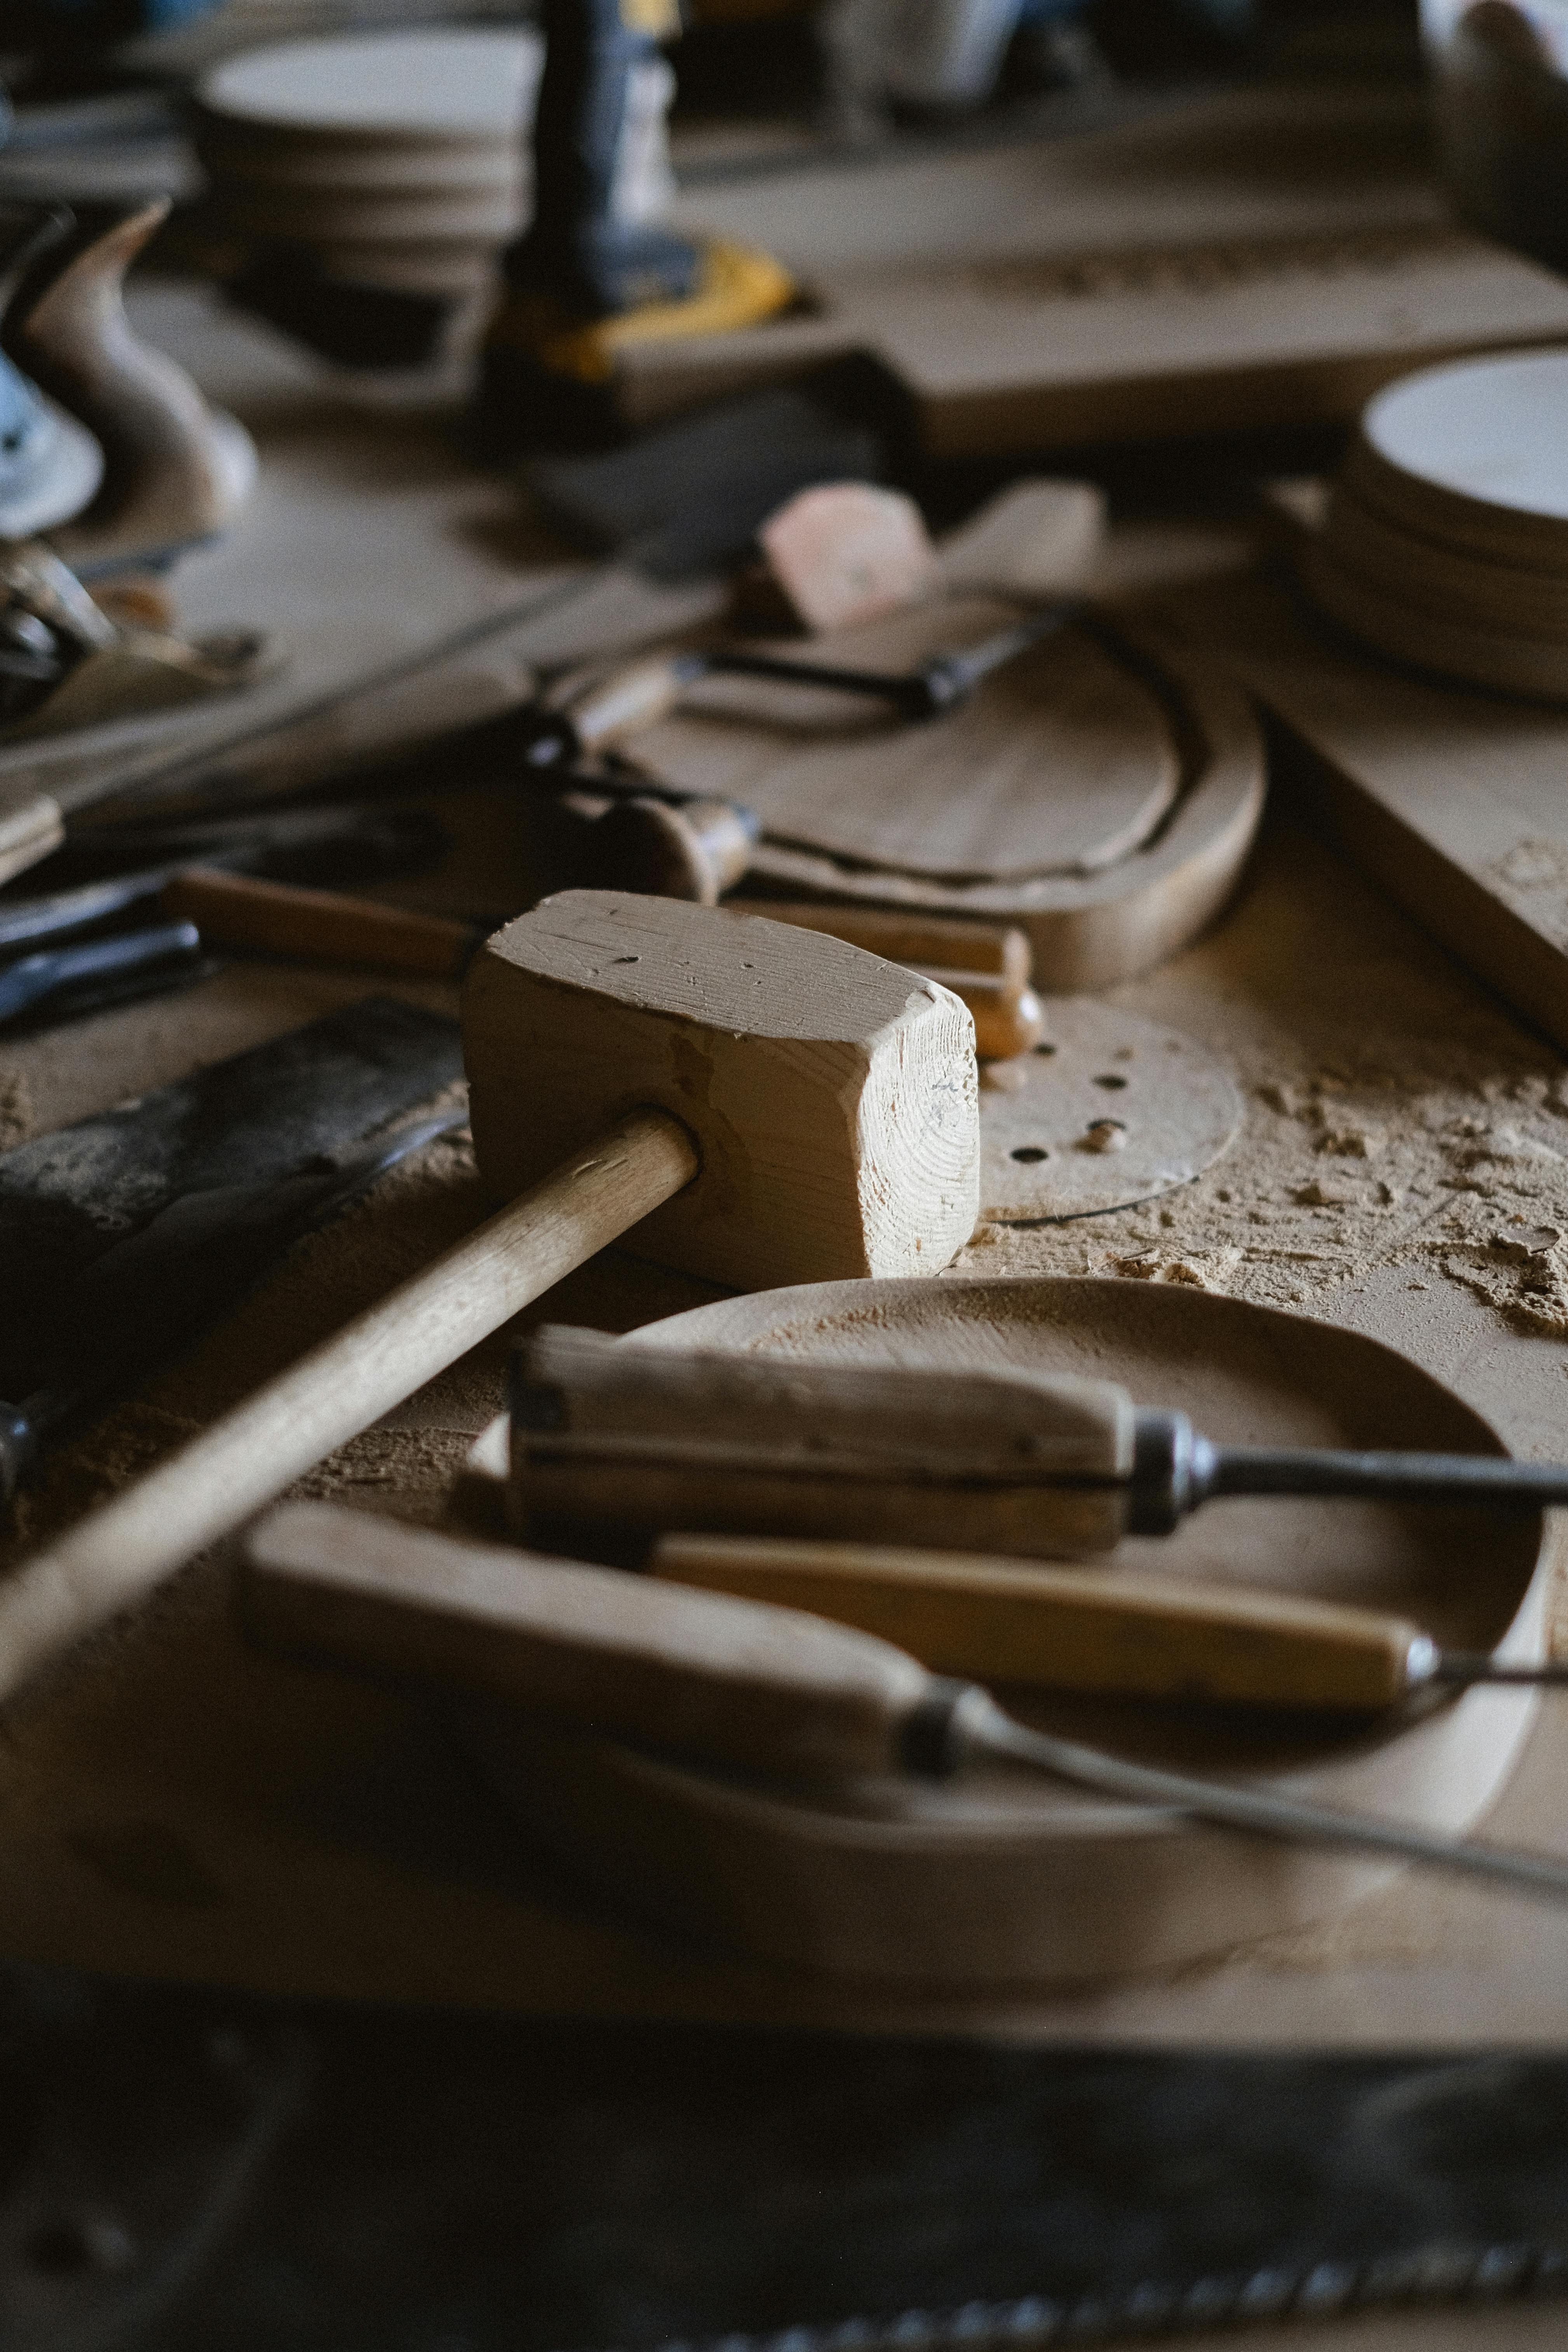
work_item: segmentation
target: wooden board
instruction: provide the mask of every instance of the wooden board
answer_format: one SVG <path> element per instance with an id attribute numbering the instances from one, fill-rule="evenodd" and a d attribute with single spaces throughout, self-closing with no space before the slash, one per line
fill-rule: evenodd
<path id="1" fill-rule="evenodd" d="M 910 390 L 923 446 L 942 456 L 1350 417 L 1388 379 L 1429 358 L 1568 336 L 1568 287 L 1547 270 L 1457 226 L 1428 172 L 1419 92 L 1323 85 L 1223 92 L 1072 138 L 787 170 L 687 189 L 675 210 L 678 224 L 771 250 L 805 287 L 809 311 L 730 336 L 638 346 L 624 354 L 619 397 L 627 418 L 642 422 L 851 348 L 876 353 Z"/>
<path id="2" fill-rule="evenodd" d="M 921 723 L 902 722 L 882 703 L 741 677 L 713 677 L 691 688 L 678 711 L 627 744 L 638 766 L 696 793 L 739 801 L 757 812 L 771 843 L 957 887 L 1046 876 L 1087 877 L 1116 864 L 1144 844 L 1171 808 L 1181 785 L 1180 756 L 1157 695 L 1094 638 L 1073 628 L 1042 641 L 992 674 L 957 710 Z M 941 652 L 963 651 L 1017 623 L 1018 605 L 972 594 L 934 600 L 878 620 L 767 650 L 844 667 L 901 675 Z"/>
<path id="3" fill-rule="evenodd" d="M 1104 988 L 1158 964 L 1187 944 L 1213 919 L 1231 892 L 1252 843 L 1264 803 L 1263 746 L 1250 707 L 1217 667 L 1198 657 L 1164 620 L 1140 617 L 1100 640 L 1121 669 L 1128 725 L 1146 746 L 1150 695 L 1155 697 L 1177 765 L 1177 787 L 1162 816 L 1142 840 L 1093 871 L 1048 870 L 1056 806 L 1068 781 L 1058 770 L 1035 779 L 1041 870 L 1005 879 L 950 879 L 887 863 L 863 864 L 765 833 L 753 857 L 753 874 L 787 894 L 1014 923 L 1031 938 L 1037 987 L 1063 993 Z M 966 824 L 967 774 L 956 764 L 944 781 L 959 823 Z M 895 848 L 902 838 L 896 796 L 889 841 Z M 1152 802 L 1157 780 L 1151 761 L 1147 790 Z M 1092 759 L 1104 756 L 1092 737 Z"/>
<path id="4" fill-rule="evenodd" d="M 939 1789 L 868 1780 L 812 1791 L 703 1771 L 584 1737 L 543 1733 L 498 1711 L 471 1718 L 466 1706 L 460 1728 L 516 1809 L 584 1874 L 666 1917 L 771 1961 L 857 1977 L 946 1986 L 1113 1979 L 1197 1960 L 1206 1952 L 1330 1915 L 1388 1877 L 1388 1866 L 1242 1838 L 999 1770 Z M 624 1344 L 640 1348 L 712 1346 L 801 1357 L 974 1364 L 1004 1360 L 1126 1381 L 1137 1402 L 1185 1409 L 1206 1433 L 1233 1442 L 1499 1447 L 1486 1424 L 1432 1377 L 1375 1342 L 1324 1325 L 1178 1286 L 1088 1280 L 992 1282 L 950 1278 L 932 1284 L 826 1284 L 724 1301 L 645 1328 Z M 1541 1519 L 1267 1501 L 1212 1506 L 1172 1538 L 1126 1541 L 1108 1568 L 1247 1583 L 1409 1611 L 1446 1643 L 1539 1656 L 1547 1546 Z M 1319 1801 L 1460 1831 L 1480 1819 L 1506 1781 L 1532 1713 L 1531 1693 L 1474 1692 L 1396 1725 L 1286 1736 L 1187 1714 L 1029 1701 L 1038 1721 L 1131 1753 L 1251 1776 Z"/>
<path id="5" fill-rule="evenodd" d="M 1568 1051 L 1568 820 L 1563 789 L 1568 768 L 1568 716 L 1556 709 L 1433 683 L 1361 650 L 1333 630 L 1283 584 L 1248 577 L 1199 584 L 1170 603 L 1170 616 L 1215 659 L 1225 659 L 1286 730 L 1294 754 L 1281 771 L 1280 783 L 1390 895 L 1524 1016 Z"/>

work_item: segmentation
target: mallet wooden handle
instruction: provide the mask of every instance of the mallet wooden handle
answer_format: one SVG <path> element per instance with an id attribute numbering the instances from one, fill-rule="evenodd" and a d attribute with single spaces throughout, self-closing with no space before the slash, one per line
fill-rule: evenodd
<path id="1" fill-rule="evenodd" d="M 685 1127 L 666 1112 L 649 1108 L 632 1112 L 429 1266 L 345 1327 L 138 1482 L 26 1561 L 0 1590 L 0 1696 L 247 1518 L 334 1448 L 357 1434 L 579 1265 L 682 1189 L 697 1171 L 698 1155 Z"/>
<path id="2" fill-rule="evenodd" d="M 983 1557 L 824 1542 L 675 1534 L 660 1540 L 652 1563 L 660 1578 L 814 1612 L 900 1643 L 934 1671 L 984 1682 L 1014 1682 L 1110 1696 L 1208 1701 L 1297 1709 L 1380 1712 L 1399 1703 L 1422 1681 L 1434 1644 L 1417 1626 L 1392 1615 L 1256 1590 L 1033 1566 Z"/>
<path id="3" fill-rule="evenodd" d="M 177 875 L 161 890 L 161 901 L 166 911 L 195 922 L 205 940 L 215 945 L 255 949 L 325 962 L 367 967 L 388 971 L 458 978 L 481 935 L 472 927 L 395 908 L 352 895 L 286 885 L 197 866 Z"/>

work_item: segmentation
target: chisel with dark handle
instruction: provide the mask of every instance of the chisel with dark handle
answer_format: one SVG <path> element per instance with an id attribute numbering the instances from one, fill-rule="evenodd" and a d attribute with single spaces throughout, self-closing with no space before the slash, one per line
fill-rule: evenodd
<path id="1" fill-rule="evenodd" d="M 1568 1863 L 1426 1832 L 1395 1820 L 1346 1813 L 1265 1790 L 1147 1767 L 1028 1728 L 1004 1713 L 980 1685 L 936 1676 L 894 1643 L 804 1612 L 447 1537 L 324 1505 L 297 1504 L 274 1512 L 249 1533 L 238 1599 L 247 1636 L 263 1647 L 472 1688 L 615 1739 L 786 1779 L 902 1775 L 940 1780 L 977 1763 L 1005 1759 L 1117 1801 L 1164 1809 L 1254 1835 L 1388 1855 L 1490 1879 L 1558 1900 L 1568 1898 Z"/>

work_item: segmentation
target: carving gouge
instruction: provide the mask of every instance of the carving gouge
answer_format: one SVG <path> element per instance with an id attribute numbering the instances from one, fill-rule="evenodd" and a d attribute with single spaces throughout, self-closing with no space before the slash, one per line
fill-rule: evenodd
<path id="1" fill-rule="evenodd" d="M 521 1533 L 539 1525 L 572 1527 L 574 1545 L 595 1528 L 788 1535 L 961 1550 L 1071 1556 L 1110 1550 L 1126 1534 L 1167 1535 L 1204 1502 L 1217 1496 L 1305 1496 L 1531 1510 L 1568 1500 L 1568 1466 L 1517 1463 L 1507 1456 L 1221 1446 L 1196 1433 L 1183 1412 L 1138 1410 L 1120 1386 L 1002 1365 L 966 1368 L 846 1363 L 642 1348 L 559 1327 L 534 1333 L 513 1360 L 511 1512 Z"/>
<path id="2" fill-rule="evenodd" d="M 940 1778 L 1000 1758 L 1120 1801 L 1159 1808 L 1264 1837 L 1372 1853 L 1488 1878 L 1558 1900 L 1568 1898 L 1568 1864 L 1529 1853 L 1432 1833 L 1397 1820 L 1339 1811 L 1264 1787 L 1225 1783 L 1128 1761 L 1089 1747 L 1031 1730 L 1006 1715 L 979 1685 L 938 1677 L 893 1643 L 803 1612 L 441 1536 L 328 1506 L 299 1503 L 273 1512 L 249 1533 L 238 1602 L 247 1636 L 266 1647 L 460 1685 L 614 1738 L 721 1765 L 785 1777 L 897 1775 Z"/>
<path id="3" fill-rule="evenodd" d="M 645 659 L 610 674 L 558 705 L 541 702 L 498 723 L 516 731 L 527 764 L 542 769 L 564 765 L 612 744 L 666 716 L 688 688 L 710 675 L 736 675 L 882 701 L 905 721 L 924 721 L 954 709 L 989 675 L 1045 637 L 1058 633 L 1074 618 L 1078 607 L 1066 603 L 1037 613 L 965 650 L 937 652 L 909 672 L 889 673 L 731 648 L 712 648 Z"/>
<path id="4" fill-rule="evenodd" d="M 1337 1712 L 1385 1712 L 1427 1688 L 1479 1684 L 1568 1684 L 1568 1664 L 1514 1665 L 1475 1653 L 1446 1652 L 1418 1625 L 1390 1613 L 1258 1589 L 1035 1565 L 979 1556 L 780 1538 L 673 1535 L 660 1539 L 649 1565 L 659 1578 L 802 1610 L 900 1642 L 935 1672 L 1094 1695 Z"/>

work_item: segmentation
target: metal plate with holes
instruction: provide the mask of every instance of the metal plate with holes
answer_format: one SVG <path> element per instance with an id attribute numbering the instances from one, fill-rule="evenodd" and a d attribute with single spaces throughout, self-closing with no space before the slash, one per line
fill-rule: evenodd
<path id="1" fill-rule="evenodd" d="M 1047 999 L 1046 1039 L 1032 1054 L 982 1072 L 982 1220 L 1014 1224 L 1058 1222 L 1132 1205 L 1193 1181 L 1226 1151 L 1240 1128 L 1244 1105 L 1226 1068 L 1192 1039 L 1095 1000 L 1081 997 Z"/>

